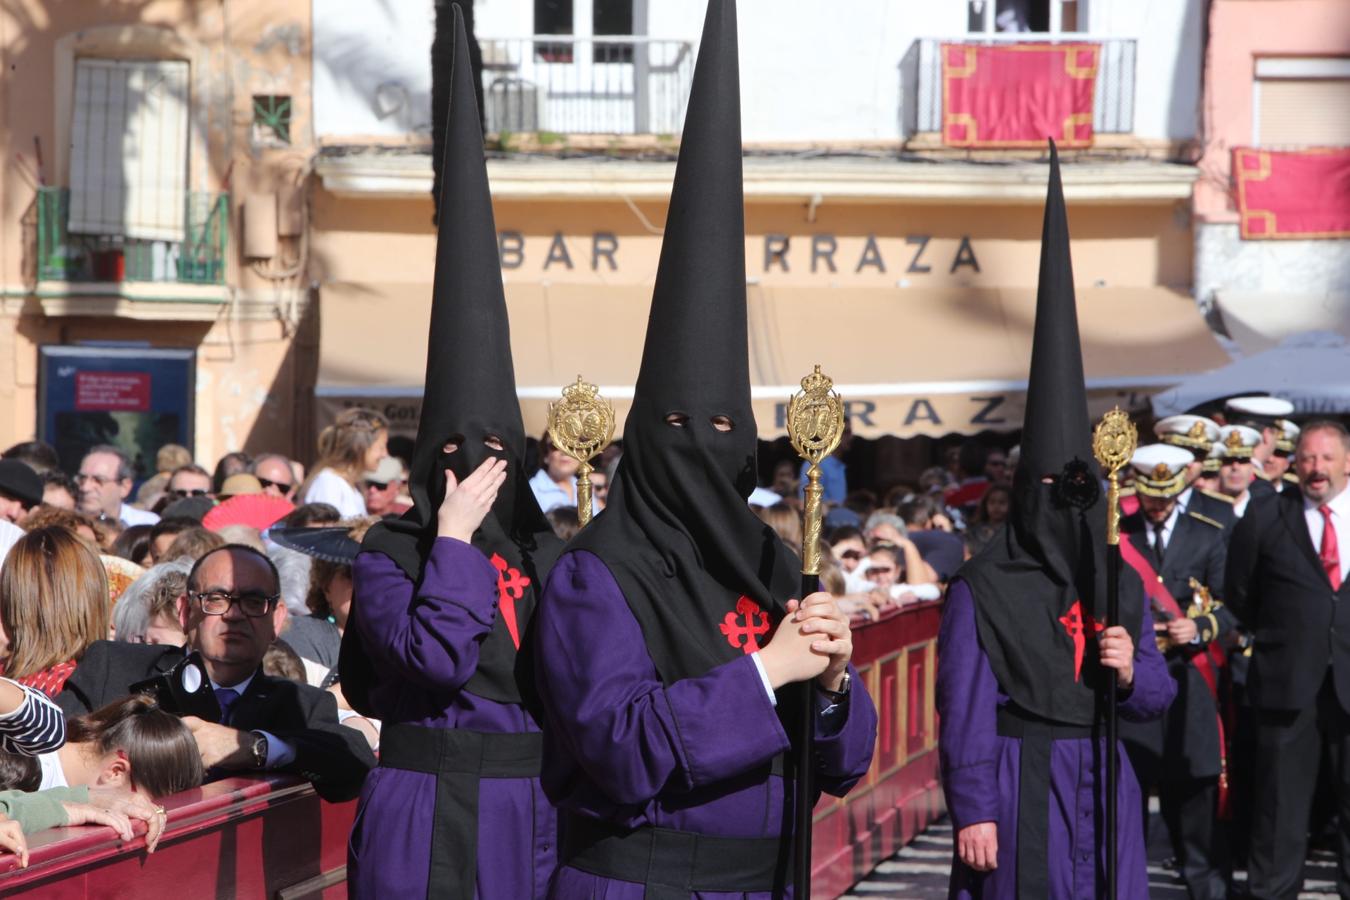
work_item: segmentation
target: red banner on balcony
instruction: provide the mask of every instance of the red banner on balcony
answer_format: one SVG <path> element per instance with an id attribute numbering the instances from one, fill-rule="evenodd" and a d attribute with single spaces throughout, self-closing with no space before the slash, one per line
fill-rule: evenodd
<path id="1" fill-rule="evenodd" d="M 1236 180 L 1242 239 L 1350 238 L 1350 148 L 1320 148 L 1286 152 L 1269 151 L 1250 148 L 1235 148 L 1232 168 Z"/>
<path id="2" fill-rule="evenodd" d="M 973 148 L 1041 147 L 1052 137 L 1061 148 L 1084 148 L 1092 145 L 1094 90 L 1099 58 L 1099 45 L 1087 43 L 1056 44 L 1028 43 L 990 45 L 946 43 L 941 46 L 943 78 L 943 141 L 947 146 Z"/>

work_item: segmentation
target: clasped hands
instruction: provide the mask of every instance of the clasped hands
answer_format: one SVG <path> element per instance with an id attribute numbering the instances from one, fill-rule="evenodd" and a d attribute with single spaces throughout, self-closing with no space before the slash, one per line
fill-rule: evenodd
<path id="1" fill-rule="evenodd" d="M 772 686 L 776 689 L 786 684 L 814 679 L 820 687 L 834 692 L 841 689 L 852 651 L 851 631 L 848 619 L 830 594 L 816 591 L 802 601 L 790 600 L 787 605 L 788 614 L 780 623 L 770 642 L 758 654 Z"/>

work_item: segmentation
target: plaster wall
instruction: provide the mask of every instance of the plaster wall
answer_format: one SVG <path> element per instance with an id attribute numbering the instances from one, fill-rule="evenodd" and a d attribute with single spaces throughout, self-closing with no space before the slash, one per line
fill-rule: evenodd
<path id="1" fill-rule="evenodd" d="M 1202 222 L 1237 222 L 1237 215 L 1231 183 L 1231 154 L 1234 147 L 1253 145 L 1253 92 L 1256 58 L 1263 56 L 1311 57 L 1324 56 L 1350 56 L 1350 4 L 1335 0 L 1214 0 L 1211 10 L 1209 53 L 1206 65 L 1206 87 L 1204 153 L 1201 163 L 1202 177 L 1196 184 L 1195 210 Z"/>
<path id="2" fill-rule="evenodd" d="M 966 27 L 965 3 L 882 0 L 851 0 L 845 6 L 828 0 L 743 0 L 738 4 L 741 59 L 743 138 L 748 143 L 856 142 L 899 141 L 913 86 L 902 86 L 901 64 L 920 38 L 963 37 Z M 408 0 L 399 4 L 371 3 L 364 0 L 315 0 L 315 102 L 319 139 L 336 142 L 358 137 L 398 142 L 423 139 L 429 127 L 432 0 Z M 1201 0 L 1141 4 L 1132 0 L 1094 0 L 1089 11 L 1089 29 L 1094 35 L 1137 38 L 1135 133 L 1139 138 L 1185 140 L 1194 136 L 1199 93 Z M 705 7 L 704 3 L 639 0 L 635 22 L 645 18 L 647 36 L 699 42 Z M 479 38 L 527 38 L 534 28 L 532 0 L 479 0 L 475 7 L 475 29 Z M 580 37 L 589 33 L 591 0 L 574 0 L 575 31 Z"/>
<path id="3" fill-rule="evenodd" d="M 34 436 L 37 416 L 37 354 L 40 344 L 106 341 L 197 348 L 196 448 L 198 460 L 209 464 L 229 449 L 291 448 L 294 437 L 296 355 L 294 309 L 278 302 L 277 314 L 260 322 L 239 316 L 234 304 L 245 297 L 266 305 L 273 298 L 302 291 L 303 273 L 295 267 L 304 242 L 292 241 L 286 258 L 255 267 L 241 261 L 241 204 L 247 193 L 279 191 L 296 200 L 303 214 L 303 184 L 309 171 L 312 142 L 309 0 L 240 0 L 209 4 L 185 0 L 123 0 L 117 4 L 16 0 L 0 5 L 0 51 L 6 76 L 0 88 L 0 152 L 9 163 L 0 172 L 0 377 L 0 446 Z M 77 298 L 73 315 L 51 316 L 34 296 L 36 195 L 39 185 L 66 186 L 74 60 L 82 56 L 187 59 L 191 67 L 189 190 L 231 193 L 232 207 L 226 280 L 234 299 L 213 322 L 146 321 L 79 314 Z M 252 96 L 288 94 L 292 102 L 290 147 L 261 146 L 252 139 Z"/>

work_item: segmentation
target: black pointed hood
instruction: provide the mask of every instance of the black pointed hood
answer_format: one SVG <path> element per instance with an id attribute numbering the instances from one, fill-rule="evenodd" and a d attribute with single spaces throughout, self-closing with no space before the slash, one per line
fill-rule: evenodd
<path id="1" fill-rule="evenodd" d="M 1037 306 L 1020 457 L 1014 483 L 1009 525 L 957 574 L 973 591 L 981 640 L 1001 687 L 1021 708 L 1043 718 L 1074 724 L 1091 724 L 1096 717 L 1097 685 L 1104 679 L 1096 658 L 1093 623 L 1106 622 L 1106 505 L 1099 467 L 1093 455 L 1071 262 L 1069 234 L 1057 154 L 1053 142 L 1050 146 L 1050 172 L 1043 227 Z M 1128 572 L 1121 580 L 1121 622 L 1137 641 L 1142 613 L 1142 587 Z M 1073 622 L 1083 623 L 1085 643 L 1074 644 Z"/>
<path id="2" fill-rule="evenodd" d="M 1010 517 L 1019 545 L 1066 582 L 1082 575 L 1079 559 L 1087 552 L 1103 555 L 1105 507 L 1100 485 L 1100 469 L 1093 455 L 1066 214 L 1057 150 L 1051 141 L 1049 182 L 1044 215 L 1035 324 L 1020 456 L 1013 487 L 1014 501 Z M 1046 475 L 1059 479 L 1053 487 L 1041 483 Z"/>
<path id="3" fill-rule="evenodd" d="M 423 402 L 408 483 L 415 506 L 399 520 L 374 526 L 368 533 L 362 549 L 386 554 L 417 582 L 437 531 L 437 513 L 445 494 L 447 468 L 461 481 L 490 456 L 507 460 L 509 475 L 472 543 L 506 575 L 515 570 L 530 582 L 511 605 L 512 613 L 498 617 L 494 630 L 482 646 L 477 674 L 465 689 L 503 702 L 519 702 L 514 671 L 517 644 L 533 611 L 535 597 L 559 546 L 530 489 L 524 471 L 526 438 L 516 390 L 507 312 L 479 118 L 462 14 L 454 5 L 454 49 L 442 171 L 435 268 Z M 452 454 L 442 452 L 448 442 L 458 446 Z"/>
<path id="4" fill-rule="evenodd" d="M 736 8 L 734 0 L 709 0 L 667 217 L 640 372 L 624 432 L 624 452 L 607 508 L 570 546 L 595 552 L 611 569 L 638 619 L 663 679 L 670 681 L 697 674 L 746 651 L 747 643 L 737 643 L 718 626 L 752 615 L 746 603 L 775 618 L 797 587 L 793 556 L 746 504 L 756 482 L 756 429 L 751 405 L 745 284 L 743 183 Z M 723 417 L 733 423 L 731 431 L 719 431 L 713 420 Z"/>

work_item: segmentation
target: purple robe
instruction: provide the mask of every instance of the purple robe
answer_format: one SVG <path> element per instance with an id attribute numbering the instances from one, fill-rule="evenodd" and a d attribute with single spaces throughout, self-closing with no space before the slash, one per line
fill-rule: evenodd
<path id="1" fill-rule="evenodd" d="M 724 837 L 775 838 L 783 821 L 791 821 L 791 795 L 785 796 L 784 779 L 767 775 L 762 767 L 791 746 L 753 659 L 746 655 L 666 687 L 659 677 L 638 624 L 608 568 L 593 554 L 576 550 L 561 557 L 553 569 L 536 614 L 538 683 L 547 715 L 542 783 L 553 802 L 564 810 L 631 827 L 645 824 Z M 817 786 L 841 796 L 868 770 L 875 745 L 876 712 L 855 671 L 849 696 L 824 723 L 817 718 Z M 562 866 L 549 893 L 554 898 L 642 899 L 644 886 Z M 704 892 L 702 898 L 768 898 L 769 894 Z"/>
<path id="2" fill-rule="evenodd" d="M 940 718 L 939 749 L 944 789 L 954 832 L 974 823 L 997 822 L 997 868 L 989 873 L 974 872 L 954 856 L 948 897 L 964 899 L 1017 898 L 1016 867 L 1021 739 L 997 735 L 996 708 L 1009 700 L 999 686 L 978 636 L 973 597 L 967 583 L 957 580 L 950 589 L 942 617 L 938 654 L 937 705 Z M 1053 740 L 1051 749 L 1050 816 L 1047 846 L 1048 883 L 1052 900 L 1098 900 L 1097 873 L 1105 870 L 1105 845 L 1096 832 L 1095 816 L 1105 809 L 1105 778 L 1099 786 L 1094 775 L 1094 747 L 1091 738 Z M 1147 862 L 1139 787 L 1122 745 L 1118 791 L 1118 896 L 1123 900 L 1148 900 Z M 1120 718 L 1144 722 L 1162 716 L 1177 688 L 1154 641 L 1152 618 L 1145 604 L 1131 690 L 1118 704 Z M 1104 754 L 1104 739 L 1097 750 Z"/>
<path id="3" fill-rule="evenodd" d="M 378 553 L 361 553 L 353 566 L 354 594 L 360 606 L 359 635 L 380 679 L 370 694 L 382 722 L 500 733 L 518 733 L 539 730 L 521 707 L 480 698 L 461 690 L 476 670 L 480 643 L 491 630 L 498 611 L 497 570 L 478 549 L 457 540 L 440 537 L 434 542 L 416 598 L 411 580 L 390 558 Z M 367 776 L 349 846 L 349 884 L 354 898 L 411 898 L 427 896 L 436 782 L 433 774 L 381 767 Z M 543 898 L 556 861 L 556 816 L 535 778 L 493 778 L 481 780 L 477 853 L 477 896 L 483 898 Z"/>

